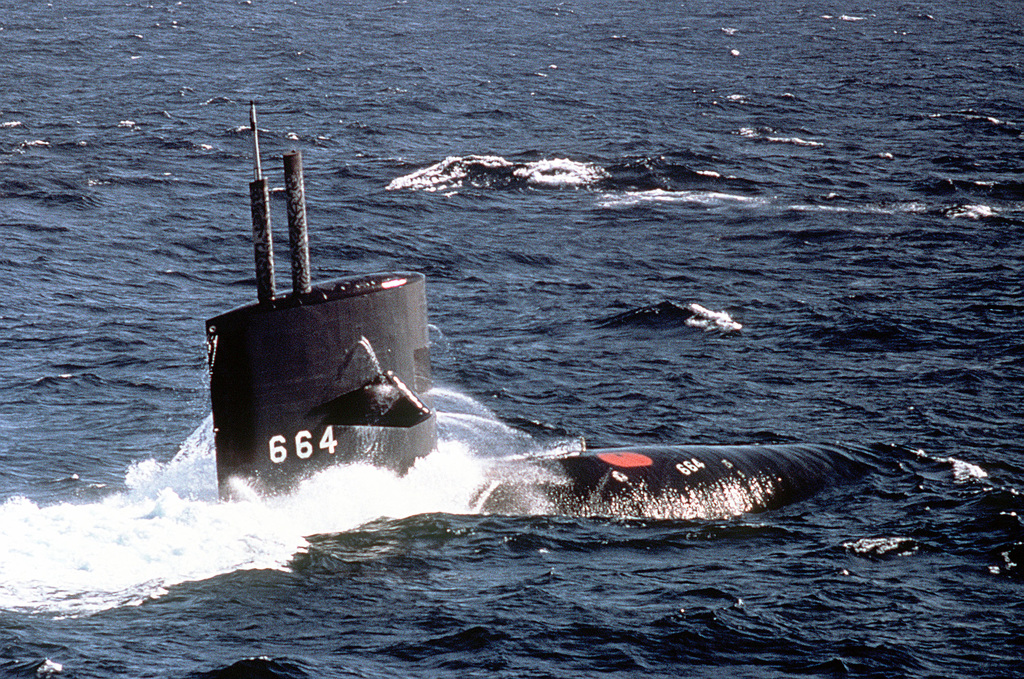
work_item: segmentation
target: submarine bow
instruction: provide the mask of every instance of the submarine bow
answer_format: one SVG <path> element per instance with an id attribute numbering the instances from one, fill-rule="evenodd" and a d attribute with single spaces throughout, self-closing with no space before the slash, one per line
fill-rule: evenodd
<path id="1" fill-rule="evenodd" d="M 483 513 L 514 514 L 541 512 L 573 516 L 610 516 L 678 519 L 714 519 L 775 509 L 811 496 L 828 487 L 860 477 L 870 469 L 869 456 L 854 447 L 817 444 L 774 444 L 770 445 L 655 445 L 601 449 L 546 456 L 536 456 L 505 460 L 494 469 L 492 480 L 476 495 L 476 508 Z"/>

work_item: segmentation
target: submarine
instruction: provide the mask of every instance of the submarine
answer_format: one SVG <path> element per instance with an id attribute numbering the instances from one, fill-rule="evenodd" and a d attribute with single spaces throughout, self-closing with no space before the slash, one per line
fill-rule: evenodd
<path id="1" fill-rule="evenodd" d="M 219 493 L 222 499 L 288 493 L 305 479 L 335 464 L 369 463 L 402 474 L 437 447 L 437 415 L 432 402 L 425 277 L 417 272 L 379 272 L 311 283 L 302 153 L 294 150 L 283 156 L 292 288 L 286 293 L 276 292 L 269 184 L 262 171 L 255 103 L 249 104 L 254 154 L 254 179 L 249 183 L 257 300 L 207 320 L 206 338 Z M 584 444 L 569 452 L 520 456 L 495 460 L 473 503 L 476 511 L 502 514 L 535 513 L 674 518 L 714 518 L 775 509 L 865 473 L 867 462 L 848 446 L 812 444 L 769 444 L 761 445 L 650 445 L 590 450 Z"/>

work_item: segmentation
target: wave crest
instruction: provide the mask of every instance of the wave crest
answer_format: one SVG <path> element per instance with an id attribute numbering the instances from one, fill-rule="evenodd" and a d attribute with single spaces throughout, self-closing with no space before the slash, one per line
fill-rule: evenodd
<path id="1" fill-rule="evenodd" d="M 470 155 L 466 156 L 450 156 L 439 162 L 394 179 L 385 187 L 390 191 L 401 190 L 454 193 L 466 188 L 509 190 L 583 188 L 631 194 L 653 192 L 699 200 L 702 195 L 713 196 L 712 200 L 743 200 L 748 197 L 735 192 L 748 192 L 756 183 L 720 173 L 711 169 L 693 169 L 686 164 L 667 157 L 646 157 L 616 161 L 605 165 L 559 157 L 518 161 L 492 155 Z M 714 162 L 710 159 L 695 158 L 701 164 Z"/>

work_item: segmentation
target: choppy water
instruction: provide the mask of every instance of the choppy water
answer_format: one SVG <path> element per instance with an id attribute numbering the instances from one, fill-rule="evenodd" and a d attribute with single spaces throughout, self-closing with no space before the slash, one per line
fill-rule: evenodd
<path id="1" fill-rule="evenodd" d="M 1024 213 L 1024 23 L 1016 2 L 831 5 L 700 2 L 355 3 L 185 2 L 13 4 L 0 13 L 0 274 L 6 282 L 0 316 L 0 675 L 93 677 L 550 676 L 1015 676 L 1021 656 L 1024 468 L 1021 347 Z M 251 171 L 248 100 L 259 100 L 265 165 L 274 178 L 282 151 L 303 149 L 316 279 L 389 268 L 426 273 L 443 444 L 405 478 L 363 466 L 331 470 L 287 499 L 217 503 L 203 343 L 203 320 L 254 298 L 246 187 Z M 590 444 L 834 441 L 894 445 L 866 478 L 770 513 L 707 521 L 484 516 L 474 512 L 474 492 L 489 459 L 574 445 L 581 436 Z M 743 326 L 687 323 L 692 302 Z"/>

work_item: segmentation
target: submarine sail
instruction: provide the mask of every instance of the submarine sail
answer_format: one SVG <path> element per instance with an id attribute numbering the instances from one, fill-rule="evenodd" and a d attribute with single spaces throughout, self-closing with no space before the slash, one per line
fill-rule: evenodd
<path id="1" fill-rule="evenodd" d="M 275 288 L 268 187 L 260 165 L 255 106 L 251 105 L 250 116 L 256 153 L 255 178 L 250 186 L 258 294 L 258 301 L 209 319 L 205 325 L 220 495 L 229 499 L 247 488 L 263 495 L 289 490 L 300 480 L 331 464 L 364 461 L 402 473 L 436 446 L 436 419 L 429 400 L 430 370 L 424 276 L 409 272 L 388 272 L 342 278 L 313 285 L 310 280 L 301 157 L 296 151 L 284 156 L 293 286 L 289 294 L 278 295 Z"/>

